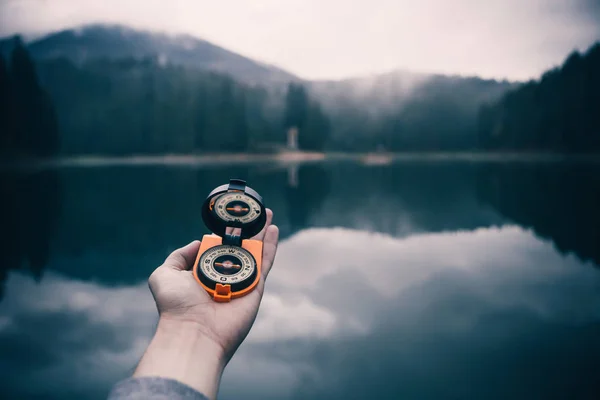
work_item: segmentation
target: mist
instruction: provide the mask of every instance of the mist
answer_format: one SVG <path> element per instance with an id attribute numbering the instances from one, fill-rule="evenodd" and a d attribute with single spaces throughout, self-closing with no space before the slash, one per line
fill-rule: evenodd
<path id="1" fill-rule="evenodd" d="M 397 69 L 428 73 L 471 75 L 497 79 L 527 80 L 560 63 L 564 55 L 575 49 L 583 50 L 600 36 L 599 4 L 593 0 L 536 0 L 524 2 L 516 0 L 496 0 L 484 2 L 461 0 L 451 2 L 431 0 L 416 2 L 405 0 L 354 1 L 351 8 L 341 0 L 320 1 L 308 0 L 247 2 L 239 0 L 224 2 L 173 0 L 167 8 L 162 0 L 105 1 L 87 0 L 59 0 L 49 1 L 27 0 L 8 0 L 0 3 L 0 36 L 18 32 L 35 35 L 95 22 L 123 24 L 132 27 L 175 33 L 188 33 L 252 58 L 278 66 L 306 79 L 341 79 L 387 72 Z"/>

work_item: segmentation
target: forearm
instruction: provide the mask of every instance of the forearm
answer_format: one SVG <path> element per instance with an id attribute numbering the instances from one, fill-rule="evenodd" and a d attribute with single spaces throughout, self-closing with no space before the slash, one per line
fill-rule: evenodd
<path id="1" fill-rule="evenodd" d="M 221 378 L 225 365 L 223 350 L 213 341 L 202 335 L 197 326 L 192 323 L 176 321 L 160 318 L 155 335 L 142 358 L 133 376 L 138 377 L 160 377 L 174 379 L 187 385 L 202 393 L 210 399 L 216 399 Z"/>

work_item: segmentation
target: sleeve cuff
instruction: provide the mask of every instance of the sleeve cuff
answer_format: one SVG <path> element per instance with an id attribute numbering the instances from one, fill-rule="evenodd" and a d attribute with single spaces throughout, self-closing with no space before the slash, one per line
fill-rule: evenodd
<path id="1" fill-rule="evenodd" d="M 142 377 L 138 378 L 131 378 L 118 382 L 112 389 L 107 400 L 203 400 L 209 400 L 206 396 L 187 385 L 175 380 L 171 379 L 156 377 Z"/>

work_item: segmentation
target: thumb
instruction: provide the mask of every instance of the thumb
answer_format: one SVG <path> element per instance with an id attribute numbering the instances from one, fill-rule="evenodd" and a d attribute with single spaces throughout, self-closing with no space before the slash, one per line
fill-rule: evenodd
<path id="1" fill-rule="evenodd" d="M 169 268 L 179 270 L 187 270 L 191 269 L 194 263 L 198 253 L 200 245 L 200 241 L 196 240 L 187 245 L 172 252 L 164 261 L 163 266 Z"/>

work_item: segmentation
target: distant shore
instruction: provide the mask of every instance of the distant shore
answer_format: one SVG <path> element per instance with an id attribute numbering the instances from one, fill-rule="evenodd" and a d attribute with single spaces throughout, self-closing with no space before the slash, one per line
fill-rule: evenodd
<path id="1" fill-rule="evenodd" d="M 477 163 L 536 162 L 600 162 L 600 154 L 570 154 L 540 153 L 468 152 L 433 152 L 367 153 L 328 152 L 290 152 L 256 154 L 252 153 L 231 153 L 197 154 L 134 155 L 124 156 L 98 156 L 94 155 L 68 156 L 41 160 L 33 159 L 16 161 L 0 160 L 0 165 L 3 169 L 17 167 L 49 168 L 74 167 L 142 166 L 146 165 L 191 166 L 219 166 L 262 163 L 289 165 L 320 162 L 339 161 L 355 162 L 365 165 L 383 165 L 406 162 L 473 162 Z"/>

